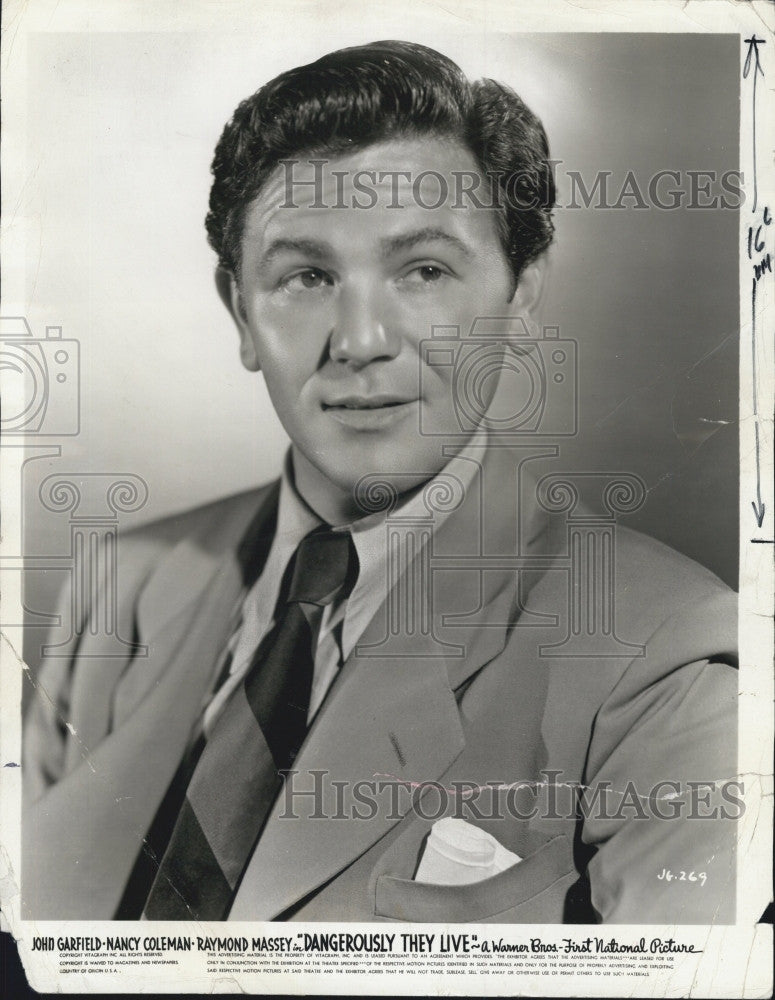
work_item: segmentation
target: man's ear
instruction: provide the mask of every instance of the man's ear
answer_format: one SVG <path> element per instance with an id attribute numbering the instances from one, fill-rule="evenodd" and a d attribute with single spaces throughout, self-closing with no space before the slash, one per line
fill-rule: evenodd
<path id="1" fill-rule="evenodd" d="M 260 365 L 237 280 L 232 271 L 222 267 L 217 267 L 215 274 L 215 283 L 219 296 L 230 314 L 238 330 L 240 341 L 240 356 L 243 366 L 250 371 L 260 371 Z"/>
<path id="2" fill-rule="evenodd" d="M 527 324 L 532 328 L 536 323 L 536 319 L 544 294 L 548 269 L 548 261 L 545 253 L 541 257 L 527 265 L 521 273 L 512 301 L 512 308 L 515 315 L 522 316 Z"/>

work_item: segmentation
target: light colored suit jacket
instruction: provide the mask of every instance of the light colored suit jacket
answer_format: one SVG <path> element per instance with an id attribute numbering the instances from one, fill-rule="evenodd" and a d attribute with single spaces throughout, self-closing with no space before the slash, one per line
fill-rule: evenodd
<path id="1" fill-rule="evenodd" d="M 632 656 L 555 656 L 547 648 L 568 632 L 569 576 L 565 521 L 512 503 L 514 471 L 494 456 L 487 496 L 473 488 L 432 540 L 434 557 L 457 556 L 486 520 L 491 554 L 514 552 L 517 527 L 533 568 L 518 577 L 513 567 L 490 559 L 486 573 L 459 559 L 434 575 L 433 638 L 418 632 L 379 647 L 388 631 L 384 604 L 334 682 L 295 763 L 294 790 L 317 788 L 318 796 L 279 797 L 240 884 L 229 919 L 557 922 L 572 921 L 698 923 L 734 922 L 735 891 L 735 789 L 722 784 L 736 774 L 736 596 L 710 572 L 653 540 L 619 526 L 613 582 L 617 635 L 632 645 Z M 100 638 L 85 628 L 64 654 L 44 662 L 27 722 L 23 763 L 29 805 L 24 820 L 23 910 L 28 918 L 112 919 L 149 828 L 183 754 L 213 682 L 214 667 L 233 628 L 244 589 L 245 559 L 266 557 L 277 496 L 276 485 L 236 496 L 147 527 L 120 539 L 118 633 L 148 647 L 146 656 L 101 657 Z M 440 800 L 525 860 L 483 881 L 465 885 L 429 885 L 412 879 Z M 383 782 L 376 810 L 364 804 L 363 782 Z M 389 789 L 425 791 L 418 809 Z M 586 814 L 577 807 L 580 787 L 588 791 Z M 608 782 L 614 794 L 605 806 L 599 799 Z M 476 790 L 464 804 L 460 782 Z"/>

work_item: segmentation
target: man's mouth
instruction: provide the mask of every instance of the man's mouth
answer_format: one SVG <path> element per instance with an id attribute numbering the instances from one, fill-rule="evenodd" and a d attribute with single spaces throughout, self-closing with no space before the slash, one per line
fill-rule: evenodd
<path id="1" fill-rule="evenodd" d="M 371 410 L 395 407 L 399 407 L 415 401 L 414 399 L 380 395 L 366 397 L 358 396 L 349 396 L 322 404 L 324 410 L 340 409 L 351 410 Z"/>
<path id="2" fill-rule="evenodd" d="M 415 411 L 416 398 L 401 397 L 394 394 L 376 394 L 367 396 L 350 395 L 332 399 L 322 404 L 323 411 L 340 424 L 354 432 L 375 432 L 388 429 L 411 413 Z"/>

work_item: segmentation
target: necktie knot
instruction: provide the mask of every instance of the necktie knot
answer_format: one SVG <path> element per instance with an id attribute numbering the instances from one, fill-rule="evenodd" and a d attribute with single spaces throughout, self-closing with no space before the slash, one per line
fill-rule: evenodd
<path id="1" fill-rule="evenodd" d="M 329 604 L 339 595 L 343 597 L 348 596 L 357 578 L 358 560 L 350 531 L 333 531 L 328 525 L 313 531 L 302 540 L 296 551 L 287 601 L 313 604 L 323 606 Z"/>

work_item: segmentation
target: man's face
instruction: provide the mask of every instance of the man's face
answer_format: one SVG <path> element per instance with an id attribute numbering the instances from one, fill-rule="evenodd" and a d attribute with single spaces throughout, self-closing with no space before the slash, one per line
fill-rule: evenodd
<path id="1" fill-rule="evenodd" d="M 393 474 L 400 492 L 433 476 L 450 459 L 442 454 L 439 432 L 449 432 L 462 447 L 452 392 L 453 366 L 425 365 L 420 347 L 434 326 L 458 327 L 465 338 L 475 318 L 525 313 L 521 282 L 515 296 L 513 276 L 498 238 L 494 211 L 455 199 L 454 171 L 476 171 L 474 159 L 461 145 L 430 139 L 391 140 L 329 161 L 317 169 L 304 159 L 294 164 L 292 196 L 287 185 L 289 168 L 281 165 L 248 208 L 243 230 L 241 279 L 220 287 L 240 330 L 242 362 L 251 370 L 262 370 L 273 405 L 292 442 L 297 484 L 308 483 L 316 492 L 329 490 L 349 497 L 360 478 L 374 472 L 389 480 Z M 443 188 L 431 173 L 417 185 L 416 177 L 432 170 L 447 178 L 448 198 L 435 208 Z M 360 171 L 377 172 L 359 177 L 377 198 L 356 188 Z M 316 186 L 298 183 L 318 177 Z M 421 434 L 421 426 L 437 433 Z"/>

